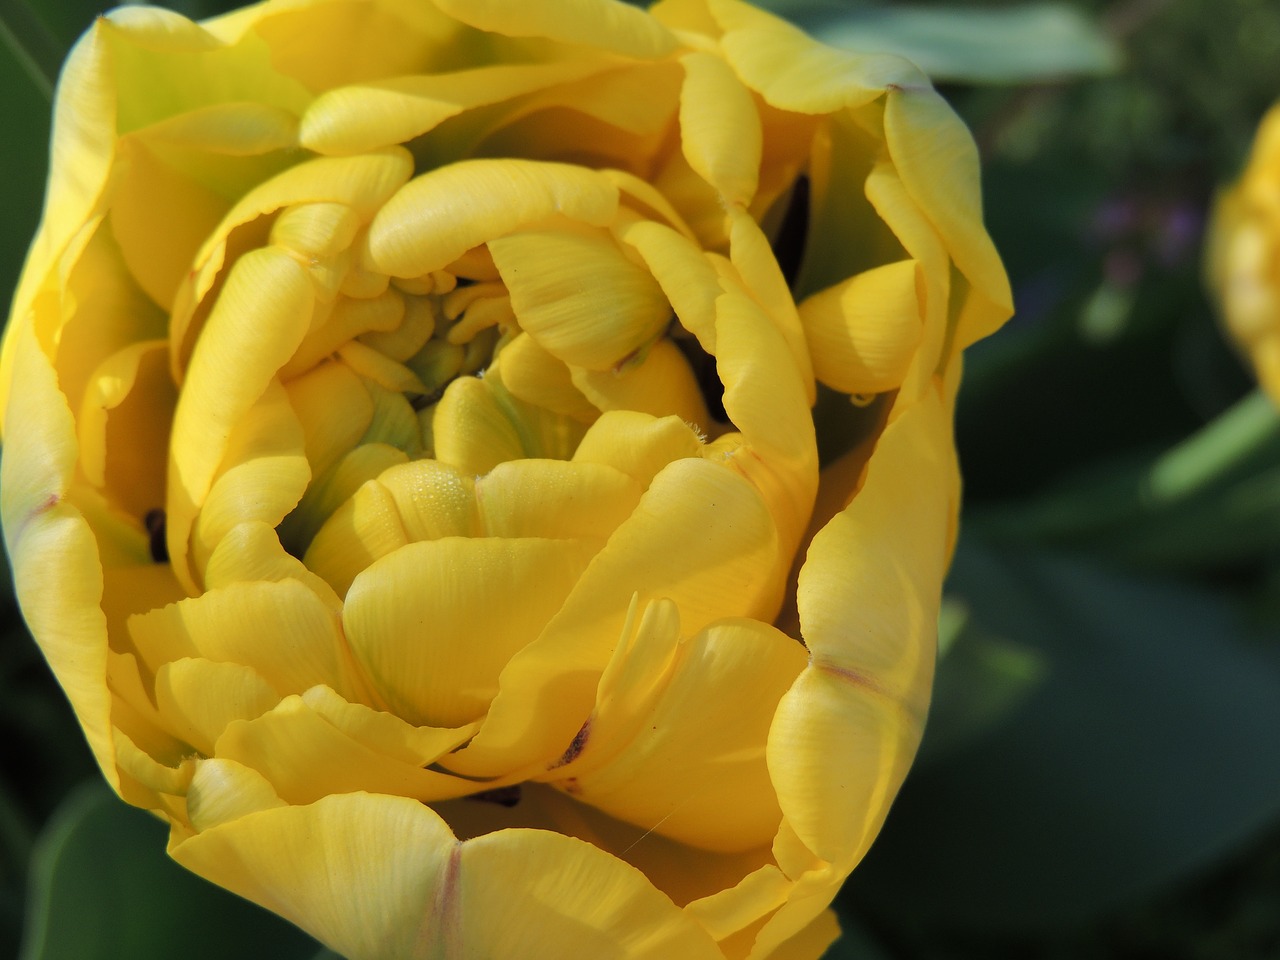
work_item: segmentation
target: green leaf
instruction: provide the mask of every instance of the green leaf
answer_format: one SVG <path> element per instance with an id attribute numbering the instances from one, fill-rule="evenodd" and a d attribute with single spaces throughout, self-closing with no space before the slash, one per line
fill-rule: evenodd
<path id="1" fill-rule="evenodd" d="M 1034 498 L 975 509 L 967 516 L 971 526 L 990 540 L 1086 549 L 1133 566 L 1155 569 L 1197 569 L 1251 560 L 1271 554 L 1280 535 L 1280 416 L 1267 396 L 1256 390 L 1200 430 L 1155 456 L 1106 461 Z"/>
<path id="2" fill-rule="evenodd" d="M 1280 812 L 1280 638 L 1270 637 L 1270 656 L 1246 633 L 1233 609 L 1219 597 L 1180 583 L 1123 576 L 1039 552 L 987 549 L 970 540 L 960 546 L 949 587 L 985 633 L 1036 658 L 1040 675 L 1017 705 L 955 750 L 926 749 L 893 809 L 881 836 L 846 888 L 854 902 L 907 929 L 925 926 L 1011 934 L 1097 919 L 1247 842 Z M 964 650 L 964 638 L 939 666 L 938 702 L 925 737 L 926 744 L 948 736 L 947 718 L 970 709 L 960 699 L 985 696 L 985 684 L 956 682 L 976 663 L 953 659 Z"/>
<path id="3" fill-rule="evenodd" d="M 995 9 L 973 7 L 896 5 L 889 7 L 844 5 L 830 0 L 775 0 L 766 6 L 789 18 L 823 42 L 857 52 L 892 52 L 911 59 L 935 80 L 1012 84 L 1109 73 L 1117 69 L 1121 61 L 1119 47 L 1079 10 L 1063 3 L 1030 3 Z"/>
<path id="4" fill-rule="evenodd" d="M 166 831 L 158 820 L 123 803 L 99 783 L 89 783 L 72 793 L 42 833 L 33 861 L 31 897 L 21 960 L 204 960 L 224 960 L 228 957 L 268 957 L 278 960 L 310 960 L 320 948 L 315 941 L 281 919 L 183 870 L 165 854 Z"/>

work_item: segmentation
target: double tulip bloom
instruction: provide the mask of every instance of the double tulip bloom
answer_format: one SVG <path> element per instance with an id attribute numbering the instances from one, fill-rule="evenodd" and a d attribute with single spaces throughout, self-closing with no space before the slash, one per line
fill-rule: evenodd
<path id="1" fill-rule="evenodd" d="M 649 12 L 604 0 L 275 0 L 198 25 L 159 9 L 128 7 L 101 18 L 72 54 L 59 87 L 49 201 L 16 297 L 4 349 L 3 521 L 24 614 L 76 711 L 104 774 L 122 797 L 168 821 L 171 855 L 194 872 L 278 912 L 349 958 L 817 957 L 838 933 L 827 904 L 874 838 L 917 747 L 929 697 L 940 586 L 957 526 L 958 482 L 950 425 L 962 349 L 1008 316 L 1007 280 L 981 223 L 975 151 L 964 128 L 915 67 L 894 57 L 842 54 L 735 0 L 665 0 Z"/>

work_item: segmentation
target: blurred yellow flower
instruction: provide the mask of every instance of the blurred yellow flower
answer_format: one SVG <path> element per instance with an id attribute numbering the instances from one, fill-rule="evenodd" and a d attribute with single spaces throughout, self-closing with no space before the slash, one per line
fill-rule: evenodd
<path id="1" fill-rule="evenodd" d="M 190 869 L 281 914 L 348 957 L 817 957 L 838 933 L 827 904 L 874 838 L 915 751 L 929 698 L 941 582 L 955 533 L 959 489 L 950 426 L 961 348 L 996 328 L 1010 312 L 1007 279 L 981 223 L 975 150 L 965 129 L 914 66 L 893 57 L 842 54 L 735 0 L 665 0 L 649 12 L 607 0 L 274 0 L 198 25 L 159 9 L 129 6 L 101 18 L 75 50 L 60 82 L 47 209 L 18 290 L 4 348 L 3 520 L 23 609 L 115 790 L 170 823 L 170 853 Z"/>
<path id="2" fill-rule="evenodd" d="M 1246 168 L 1239 181 L 1222 192 L 1217 200 L 1210 225 L 1207 245 L 1209 282 L 1226 325 L 1255 368 L 1260 384 L 1275 401 L 1280 402 L 1280 105 L 1275 106 L 1264 119 L 1258 131 Z"/>

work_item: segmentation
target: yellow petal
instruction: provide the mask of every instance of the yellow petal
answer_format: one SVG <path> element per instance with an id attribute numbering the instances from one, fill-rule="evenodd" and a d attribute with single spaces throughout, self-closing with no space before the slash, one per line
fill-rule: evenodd
<path id="1" fill-rule="evenodd" d="M 604 413 L 587 432 L 572 458 L 577 462 L 605 464 L 614 467 L 634 479 L 646 489 L 657 474 L 671 462 L 687 458 L 701 458 L 704 447 L 699 434 L 685 422 L 673 416 L 658 418 L 638 412 L 621 410 Z"/>
<path id="2" fill-rule="evenodd" d="M 489 242 L 489 248 L 509 290 L 512 305 L 521 327 L 545 349 L 565 362 L 595 370 L 613 370 L 663 333 L 671 316 L 671 307 L 661 289 L 648 272 L 626 259 L 607 233 L 548 232 L 526 231 Z"/>
<path id="3" fill-rule="evenodd" d="M 110 356 L 99 366 L 86 391 L 79 421 L 81 467 L 92 484 L 104 488 L 110 500 L 138 519 L 164 505 L 164 472 L 176 391 L 169 377 L 167 343 L 161 340 L 144 341 Z"/>
<path id="4" fill-rule="evenodd" d="M 697 630 L 723 616 L 761 616 L 777 587 L 768 579 L 775 563 L 777 546 L 773 523 L 754 488 L 732 472 L 703 460 L 684 460 L 669 465 L 654 480 L 636 508 L 593 559 L 545 633 L 510 659 L 485 724 L 469 746 L 449 760 L 450 768 L 472 775 L 486 775 L 528 763 L 553 760 L 561 755 L 591 711 L 598 679 L 608 662 L 611 644 L 624 627 L 633 596 L 639 594 L 642 602 L 665 596 L 675 601 L 686 629 Z M 691 528 L 699 531 L 697 538 L 689 538 Z"/>
<path id="5" fill-rule="evenodd" d="M 596 226 L 608 225 L 618 206 L 617 188 L 599 174 L 576 166 L 511 159 L 483 159 L 450 164 L 413 179 L 388 200 L 373 222 L 368 235 L 369 254 L 377 268 L 397 277 L 414 277 L 443 268 L 479 244 L 555 214 Z"/>
<path id="6" fill-rule="evenodd" d="M 436 457 L 466 475 L 482 476 L 501 462 L 520 459 L 535 452 L 527 447 L 506 407 L 486 381 L 470 377 L 462 377 L 452 382 L 437 406 L 433 421 Z"/>
<path id="7" fill-rule="evenodd" d="M 903 381 L 922 336 L 922 319 L 917 290 L 918 271 L 915 261 L 905 260 L 866 271 L 803 301 L 800 314 L 818 378 L 835 389 L 848 394 L 872 394 L 896 389 Z"/>
<path id="8" fill-rule="evenodd" d="M 229 225 L 247 222 L 259 216 L 288 207 L 310 203 L 334 203 L 350 207 L 361 222 L 368 222 L 397 190 L 405 184 L 412 172 L 412 159 L 403 148 L 395 147 L 346 158 L 316 158 L 296 165 L 256 187 L 241 198 L 225 219 L 221 232 L 228 232 Z"/>
<path id="9" fill-rule="evenodd" d="M 280 540 L 287 545 L 292 553 L 311 557 L 310 548 L 314 539 L 325 523 L 367 482 L 376 478 L 389 468 L 407 462 L 407 455 L 402 451 L 385 443 L 364 443 L 351 450 L 327 471 L 314 479 L 303 498 L 294 510 L 279 526 Z"/>
<path id="10" fill-rule="evenodd" d="M 511 656 L 531 642 L 558 609 L 587 561 L 582 549 L 572 541 L 537 539 L 449 539 L 409 544 L 373 563 L 355 578 L 346 597 L 342 622 L 356 657 L 391 710 L 414 723 L 449 727 L 482 717 L 498 687 L 498 676 Z"/>
<path id="11" fill-rule="evenodd" d="M 412 799 L 360 793 L 327 797 L 312 805 L 263 810 L 171 844 L 171 855 L 186 867 L 284 916 L 352 960 L 421 960 L 465 954 L 550 960 L 567 956 L 715 960 L 721 956 L 705 933 L 651 886 L 643 874 L 586 843 L 543 831 L 505 831 L 459 844 L 434 811 Z"/>
<path id="12" fill-rule="evenodd" d="M 280 106 L 251 100 L 219 103 L 189 110 L 147 127 L 144 135 L 147 142 L 170 144 L 233 156 L 248 156 L 297 147 L 299 120 L 295 114 Z"/>
<path id="13" fill-rule="evenodd" d="M 623 241 L 634 248 L 663 290 L 682 325 L 696 336 L 704 351 L 710 354 L 716 354 L 715 329 L 715 302 L 721 291 L 718 275 L 697 244 L 673 228 L 651 221 L 637 221 L 622 232 Z"/>
<path id="14" fill-rule="evenodd" d="M 238 232 L 279 210 L 295 205 L 317 203 L 334 203 L 350 207 L 362 223 L 367 223 L 390 195 L 412 175 L 412 159 L 401 147 L 348 158 L 319 158 L 299 163 L 260 183 L 244 193 L 208 238 L 195 258 L 195 273 L 179 290 L 174 302 L 171 337 L 176 372 L 184 368 L 198 332 L 193 323 L 200 314 L 197 308 L 219 280 L 228 252 Z M 257 239 L 253 245 L 261 245 L 264 239 Z"/>
<path id="15" fill-rule="evenodd" d="M 269 710 L 280 700 L 280 695 L 253 669 L 243 664 L 184 658 L 161 665 L 156 675 L 155 695 L 158 709 L 168 730 L 206 755 L 213 755 L 215 742 L 231 721 L 254 719 Z"/>
<path id="16" fill-rule="evenodd" d="M 801 113 L 822 114 L 872 101 L 890 85 L 926 82 L 918 69 L 902 58 L 889 55 L 853 54 L 820 44 L 792 25 L 737 0 L 711 0 L 709 5 L 717 22 L 725 31 L 720 43 L 725 57 L 748 86 L 757 91 L 774 107 Z"/>
<path id="17" fill-rule="evenodd" d="M 502 463 L 486 476 L 476 480 L 474 490 L 480 528 L 485 536 L 514 538 L 535 537 L 583 540 L 592 547 L 599 547 L 631 513 L 642 494 L 639 485 L 622 472 L 604 465 L 539 459 L 527 459 Z"/>
<path id="18" fill-rule="evenodd" d="M 599 410 L 591 404 L 573 384 L 569 370 L 565 364 L 542 348 L 528 334 L 519 334 L 503 347 L 496 360 L 500 368 L 504 384 L 514 396 L 526 402 L 587 423 L 594 421 L 599 416 Z"/>
<path id="19" fill-rule="evenodd" d="M 419 945 L 425 930 L 432 931 L 431 905 L 459 846 L 436 814 L 415 799 L 356 793 L 326 797 L 309 806 L 286 806 L 254 812 L 214 826 L 169 847 L 175 860 L 198 874 L 286 918 L 351 960 L 431 959 L 434 955 Z"/>
<path id="20" fill-rule="evenodd" d="M 249 521 L 233 527 L 219 542 L 205 568 L 206 588 L 212 590 L 237 582 L 298 580 L 310 588 L 329 609 L 340 614 L 341 601 L 327 583 L 310 570 L 296 557 L 285 552 L 274 528 L 261 521 Z M 161 605 L 152 603 L 150 608 Z"/>
<path id="21" fill-rule="evenodd" d="M 232 721 L 214 745 L 218 756 L 259 771 L 281 799 L 294 804 L 311 803 L 330 795 L 364 791 L 411 796 L 423 801 L 475 791 L 475 785 L 423 768 L 467 737 L 469 730 L 435 730 L 425 739 L 430 749 L 411 760 L 381 752 L 377 738 L 364 743 L 335 724 L 303 697 L 291 696 L 280 702 L 274 709 L 254 719 Z"/>
<path id="22" fill-rule="evenodd" d="M 361 704 L 347 702 L 326 686 L 317 686 L 303 694 L 302 699 L 307 706 L 346 735 L 378 753 L 416 767 L 428 766 L 442 754 L 455 747 L 475 731 L 471 725 L 449 730 L 430 727 L 416 727 L 392 713 Z"/>
<path id="23" fill-rule="evenodd" d="M 156 671 L 161 664 L 186 657 L 244 664 L 254 668 L 273 688 L 284 694 L 299 692 L 321 683 L 333 687 L 349 699 L 359 699 L 363 686 L 353 665 L 337 618 L 309 587 L 294 579 L 275 582 L 234 583 L 129 619 L 129 630 L 147 667 Z"/>
<path id="24" fill-rule="evenodd" d="M 272 66 L 282 75 L 296 79 L 314 92 L 382 77 L 452 69 L 462 51 L 470 51 L 473 33 L 439 12 L 434 5 L 390 0 L 379 3 L 354 2 L 296 6 L 290 4 L 232 12 L 205 23 L 208 29 L 220 36 L 238 37 L 246 33 L 257 38 L 272 55 Z M 341 51 L 343 56 L 315 56 L 316 50 Z"/>
<path id="25" fill-rule="evenodd" d="M 914 203 L 896 170 L 886 162 L 876 163 L 866 182 L 866 194 L 878 214 L 892 230 L 910 257 L 919 263 L 917 281 L 923 326 L 921 338 L 899 392 L 912 401 L 934 388 L 934 375 L 946 365 L 947 353 L 954 345 L 955 308 L 961 294 L 953 288 L 952 278 L 963 279 L 952 267 L 939 235 L 930 222 L 927 214 Z"/>
<path id="26" fill-rule="evenodd" d="M 327 91 L 313 101 L 302 118 L 301 143 L 306 148 L 322 154 L 349 155 L 407 142 L 437 127 L 440 123 L 467 110 L 527 95 L 552 84 L 561 84 L 599 71 L 599 64 L 567 61 L 550 63 L 498 64 L 442 74 L 415 73 Z"/>
<path id="27" fill-rule="evenodd" d="M 197 250 L 227 212 L 228 202 L 160 159 L 147 147 L 132 138 L 121 143 L 122 176 L 112 198 L 110 220 L 111 228 L 131 273 L 156 304 L 166 311 L 171 307 L 180 284 L 192 269 Z M 172 216 L 157 217 L 154 212 L 158 210 L 174 211 Z"/>
<path id="28" fill-rule="evenodd" d="M 983 226 L 977 151 L 968 130 L 941 96 L 925 83 L 892 88 L 885 99 L 884 125 L 889 154 L 907 190 L 937 228 L 952 259 L 977 291 L 995 307 L 985 317 L 987 322 L 964 330 L 958 344 L 962 347 L 993 332 L 1012 312 L 1012 299 L 1008 279 L 990 237 Z"/>
<path id="29" fill-rule="evenodd" d="M 719 941 L 755 922 L 784 903 L 794 884 L 773 864 L 766 864 L 742 878 L 736 885 L 686 904 L 685 909 Z"/>
<path id="30" fill-rule="evenodd" d="M 680 58 L 686 75 L 681 91 L 680 122 L 682 150 L 691 167 L 719 192 L 726 203 L 745 205 L 751 202 L 757 189 L 762 150 L 762 132 L 759 114 L 750 93 L 723 59 L 699 51 Z"/>
<path id="31" fill-rule="evenodd" d="M 13 387 L 6 412 L 5 455 L 0 461 L 0 504 L 3 508 L 4 536 L 14 577 L 14 588 L 28 625 L 72 705 L 94 755 L 108 781 L 115 787 L 119 782 L 111 733 L 110 700 L 106 684 L 108 642 L 106 621 L 100 606 L 103 588 L 102 567 L 93 533 L 78 510 L 65 499 L 75 466 L 76 450 L 74 422 L 45 355 L 39 350 L 31 327 L 24 327 L 5 349 L 15 357 Z"/>
<path id="32" fill-rule="evenodd" d="M 433 335 L 437 320 L 437 308 L 433 300 L 420 296 L 404 297 L 403 317 L 394 329 L 384 331 L 373 328 L 359 335 L 359 340 L 393 360 L 403 363 L 418 353 Z"/>
<path id="33" fill-rule="evenodd" d="M 160 809 L 165 805 L 161 795 L 179 796 L 183 794 L 194 770 L 195 758 L 191 757 L 171 767 L 157 760 L 132 741 L 120 728 L 116 727 L 112 731 L 114 746 L 120 773 L 122 798 L 131 803 L 152 810 Z"/>
<path id="34" fill-rule="evenodd" d="M 302 496 L 311 475 L 303 448 L 304 441 L 300 425 L 283 389 L 274 379 L 259 399 L 232 431 L 226 450 L 224 465 L 210 489 L 198 516 L 191 538 L 190 558 L 202 577 L 204 565 L 219 542 L 232 528 L 246 522 L 261 521 L 274 528 L 294 508 Z"/>
<path id="35" fill-rule="evenodd" d="M 369 427 L 373 416 L 373 404 L 359 377 L 343 364 L 327 363 L 284 385 L 290 405 L 296 413 L 303 431 L 306 457 L 314 473 L 319 475 L 331 467 L 351 450 Z"/>
<path id="36" fill-rule="evenodd" d="M 51 149 L 50 178 L 40 227 L 18 282 L 10 316 L 21 321 L 10 320 L 5 331 L 5 347 L 0 359 L 0 403 L 6 404 L 15 378 L 14 366 L 20 327 L 25 326 L 39 292 L 77 234 L 93 217 L 115 160 L 116 144 L 114 85 L 109 79 L 113 67 L 103 19 L 99 19 L 86 31 L 67 57 L 59 81 L 59 95 L 55 103 Z M 79 401 L 73 392 L 69 394 L 73 402 Z"/>
<path id="37" fill-rule="evenodd" d="M 282 211 L 271 226 L 270 242 L 286 247 L 306 257 L 315 258 L 331 257 L 350 246 L 360 226 L 359 216 L 353 208 L 345 204 L 329 202 L 295 204 Z"/>
<path id="38" fill-rule="evenodd" d="M 717 372 L 724 386 L 723 407 L 745 441 L 745 447 L 731 456 L 728 462 L 759 489 L 776 522 L 781 544 L 781 563 L 787 564 L 805 529 L 817 490 L 818 474 L 816 440 L 802 376 L 792 361 L 783 336 L 745 292 L 729 290 L 717 300 Z"/>
<path id="39" fill-rule="evenodd" d="M 256 771 L 235 762 L 219 758 L 210 758 L 198 762 L 187 792 L 187 812 L 191 823 L 197 833 L 265 809 L 277 808 L 284 805 L 266 780 Z"/>
<path id="40" fill-rule="evenodd" d="M 814 537 L 800 575 L 798 594 L 801 628 L 813 660 L 783 700 L 769 738 L 768 759 L 784 814 L 802 842 L 820 858 L 848 870 L 859 860 L 877 831 L 914 754 L 927 705 L 935 653 L 937 613 L 946 558 L 948 518 L 956 508 L 951 480 L 954 470 L 947 410 L 936 394 L 909 408 L 887 427 L 870 462 L 866 482 L 850 505 Z"/>
<path id="41" fill-rule="evenodd" d="M 795 302 L 769 241 L 760 225 L 743 209 L 730 210 L 730 259 L 744 285 L 761 305 L 783 336 L 804 385 L 809 404 L 815 401 L 812 364 Z"/>
<path id="42" fill-rule="evenodd" d="M 628 134 L 638 142 L 649 146 L 643 152 L 646 156 L 657 148 L 677 110 L 682 72 L 677 65 L 669 62 L 630 64 L 618 68 L 616 62 L 606 61 L 612 69 L 606 69 L 586 77 L 550 87 L 522 100 L 518 107 L 502 118 L 503 126 L 514 126 L 517 119 L 542 123 L 559 114 L 574 113 L 583 132 L 601 131 L 615 135 Z"/>
<path id="43" fill-rule="evenodd" d="M 178 114 L 215 103 L 249 101 L 295 107 L 306 101 L 306 90 L 272 68 L 271 51 L 259 43 L 227 43 L 181 15 L 159 8 L 125 8 L 114 9 L 103 21 L 112 45 L 120 111 L 118 123 L 122 132 L 153 124 Z M 147 75 L 155 78 L 155 87 L 146 83 Z"/>
<path id="44" fill-rule="evenodd" d="M 643 721 L 624 743 L 610 742 L 608 709 L 599 710 L 600 730 L 592 720 L 582 749 L 581 764 L 563 768 L 573 781 L 561 782 L 575 797 L 621 819 L 698 847 L 729 852 L 753 849 L 768 844 L 776 832 L 781 815 L 765 763 L 764 746 L 778 701 L 807 662 L 804 647 L 772 628 L 749 620 L 714 624 L 682 644 L 663 687 L 641 710 Z M 600 766 L 592 761 L 593 748 L 613 755 Z"/>
<path id="45" fill-rule="evenodd" d="M 375 481 L 389 493 L 408 541 L 434 540 L 446 537 L 467 537 L 480 535 L 480 523 L 477 516 L 475 482 L 447 465 L 434 460 L 418 460 L 388 468 Z"/>
<path id="46" fill-rule="evenodd" d="M 755 939 L 747 956 L 748 960 L 766 960 L 766 958 L 799 956 L 807 959 L 821 955 L 812 953 L 815 940 L 821 940 L 823 936 L 832 937 L 836 932 L 831 912 L 826 909 L 839 889 L 847 873 L 833 868 L 830 864 L 824 863 L 801 875 L 795 882 L 786 902 L 771 915 L 755 935 Z"/>
<path id="47" fill-rule="evenodd" d="M 765 944 L 766 950 L 752 952 L 751 959 L 767 957 L 771 960 L 819 960 L 841 935 L 840 926 L 834 911 L 828 909 L 821 912 L 797 933 L 771 949 Z"/>
<path id="48" fill-rule="evenodd" d="M 601 172 L 617 186 L 621 193 L 624 204 L 663 221 L 689 240 L 696 240 L 696 236 L 666 196 L 650 182 L 621 170 L 605 170 Z"/>
<path id="49" fill-rule="evenodd" d="M 180 578 L 194 590 L 187 554 L 187 540 L 198 506 L 204 503 L 235 426 L 261 396 L 276 373 L 300 343 L 310 319 L 313 296 L 310 279 L 302 268 L 284 252 L 265 249 L 244 255 L 234 266 L 199 340 L 175 413 L 168 491 L 168 544 L 171 559 Z"/>
<path id="50" fill-rule="evenodd" d="M 462 22 L 483 30 L 510 37 L 542 37 L 563 43 L 581 45 L 597 50 L 607 50 L 637 59 L 659 59 L 675 47 L 675 38 L 665 27 L 642 11 L 624 4 L 596 2 L 592 0 L 563 0 L 554 8 L 500 0 L 436 0 L 440 9 Z"/>
<path id="51" fill-rule="evenodd" d="M 341 596 L 345 596 L 353 580 L 374 561 L 389 554 L 411 541 L 390 491 L 371 477 L 366 481 L 324 521 L 307 548 L 303 559 L 306 567 L 322 578 Z M 358 479 L 363 466 L 368 465 L 368 458 L 363 457 L 349 465 L 354 479 Z"/>
<path id="52" fill-rule="evenodd" d="M 526 782 L 521 786 L 519 802 L 510 807 L 468 799 L 446 801 L 433 805 L 460 839 L 468 839 L 501 830 L 520 828 L 546 830 L 583 840 L 639 869 L 655 887 L 679 906 L 734 886 L 740 879 L 773 859 L 768 847 L 741 854 L 725 854 L 696 849 L 615 819 L 542 783 Z"/>
<path id="53" fill-rule="evenodd" d="M 430 391 L 410 368 L 387 357 L 360 341 L 349 341 L 337 350 L 338 356 L 346 366 L 366 380 L 372 382 L 392 395 L 411 394 L 425 397 Z"/>
<path id="54" fill-rule="evenodd" d="M 138 342 L 166 337 L 164 315 L 134 282 L 106 221 L 89 224 L 59 267 L 59 276 L 50 278 L 50 290 L 37 302 L 35 311 L 29 318 L 57 371 L 59 387 L 74 411 L 80 409 L 87 386 L 98 364 L 105 358 Z"/>
<path id="55" fill-rule="evenodd" d="M 583 841 L 541 830 L 512 830 L 478 837 L 463 844 L 455 898 L 458 923 L 455 947 L 462 944 L 479 956 L 556 960 L 565 957 L 623 957 L 636 960 L 718 960 L 722 955 L 704 930 L 655 889 L 641 872 Z M 503 916 L 503 923 L 492 923 L 493 916 Z"/>
<path id="56" fill-rule="evenodd" d="M 421 456 L 424 451 L 424 436 L 422 425 L 411 404 L 402 392 L 391 390 L 372 379 L 365 377 L 363 383 L 374 403 L 373 417 L 368 428 L 360 441 L 364 445 L 384 444 L 397 448 L 410 458 Z"/>
<path id="57" fill-rule="evenodd" d="M 584 396 L 601 411 L 631 410 L 657 417 L 675 416 L 702 429 L 710 429 L 711 421 L 696 377 L 686 357 L 672 341 L 665 338 L 656 342 L 641 356 L 612 370 L 593 370 L 578 368 L 573 370 L 572 381 Z"/>

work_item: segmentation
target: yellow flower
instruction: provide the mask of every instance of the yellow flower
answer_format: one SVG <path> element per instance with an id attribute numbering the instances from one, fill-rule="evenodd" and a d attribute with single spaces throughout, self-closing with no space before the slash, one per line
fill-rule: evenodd
<path id="1" fill-rule="evenodd" d="M 648 12 L 605 0 L 277 0 L 198 25 L 156 8 L 127 7 L 100 19 L 73 53 L 60 84 L 48 206 L 19 288 L 4 347 L 3 519 L 24 614 L 76 710 L 103 773 L 124 798 L 170 823 L 170 854 L 190 869 L 283 915 L 348 957 L 817 957 L 837 933 L 827 904 L 872 841 L 914 755 L 929 697 L 941 581 L 955 533 L 958 483 L 950 426 L 962 350 L 1009 314 L 1007 279 L 981 223 L 975 151 L 967 132 L 915 67 L 894 57 L 842 54 L 735 0 L 667 0 Z"/>
<path id="2" fill-rule="evenodd" d="M 1221 193 L 1214 208 L 1207 244 L 1209 281 L 1226 325 L 1255 368 L 1260 384 L 1275 401 L 1280 402 L 1280 105 L 1275 106 L 1264 119 L 1258 131 L 1247 166 L 1239 181 Z"/>

